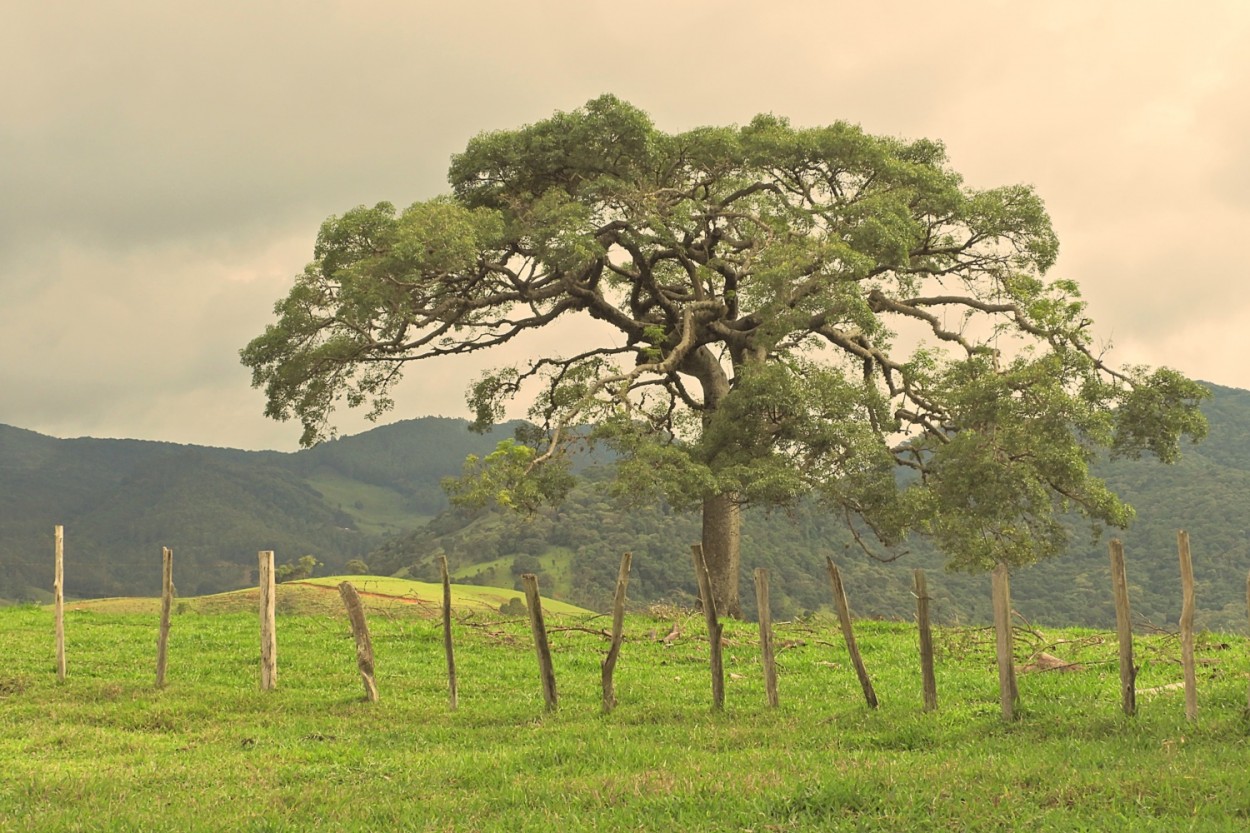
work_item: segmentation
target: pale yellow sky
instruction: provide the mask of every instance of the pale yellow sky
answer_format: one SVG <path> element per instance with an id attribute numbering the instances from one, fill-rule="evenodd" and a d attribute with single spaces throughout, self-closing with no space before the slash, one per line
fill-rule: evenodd
<path id="1" fill-rule="evenodd" d="M 102 1 L 59 4 L 9 3 L 0 12 L 0 290 L 0 422 L 59 436 L 116 436 L 252 448 L 294 448 L 299 429 L 267 421 L 236 351 L 271 320 L 271 308 L 309 257 L 323 217 L 383 199 L 402 205 L 443 192 L 448 158 L 481 130 L 519 126 L 611 91 L 649 112 L 663 130 L 743 122 L 766 110 L 808 126 L 849 119 L 873 133 L 941 139 L 954 165 L 974 187 L 1031 182 L 1046 200 L 1063 246 L 1052 276 L 1077 279 L 1117 363 L 1165 364 L 1215 383 L 1250 389 L 1250 297 L 1240 291 L 1250 274 L 1240 250 L 1250 226 L 1250 5 L 1243 2 L 893 2 L 474 2 L 220 2 L 192 12 L 175 3 Z M 429 414 L 464 415 L 464 384 L 494 356 L 410 370 L 391 420 Z M 539 334 L 530 349 L 558 349 L 565 334 Z M 367 425 L 345 412 L 339 426 L 349 434 Z"/>

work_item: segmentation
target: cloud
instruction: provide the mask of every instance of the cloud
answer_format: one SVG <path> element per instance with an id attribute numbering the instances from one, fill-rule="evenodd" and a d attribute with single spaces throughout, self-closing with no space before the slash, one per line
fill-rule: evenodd
<path id="1" fill-rule="evenodd" d="M 236 351 L 270 321 L 272 306 L 310 255 L 318 225 L 327 215 L 385 199 L 401 205 L 445 191 L 448 159 L 478 132 L 532 122 L 611 90 L 648 111 L 663 130 L 742 122 L 769 111 L 809 126 L 847 119 L 874 133 L 940 139 L 971 187 L 1031 182 L 1047 202 L 1063 244 L 1055 275 L 1079 280 L 1102 333 L 1115 338 L 1118 360 L 1168 363 L 1211 381 L 1250 388 L 1239 339 L 1250 308 L 1231 287 L 1246 277 L 1235 249 L 1250 218 L 1250 109 L 1249 9 L 1243 3 L 1167 4 L 957 0 L 940 6 L 827 3 L 803 0 L 764 5 L 739 0 L 577 4 L 224 1 L 194 10 L 168 3 L 103 1 L 89 4 L 17 4 L 0 19 L 0 74 L 18 81 L 0 86 L 0 334 L 0 421 L 60 434 L 138 435 L 224 445 L 290 447 L 299 429 L 267 422 Z M 481 369 L 509 359 L 505 354 L 411 369 L 394 416 L 465 413 L 462 389 Z M 577 330 L 542 333 L 527 349 L 558 350 Z M 1206 334 L 1219 350 L 1187 348 L 1187 339 Z M 348 412 L 344 431 L 360 423 Z"/>

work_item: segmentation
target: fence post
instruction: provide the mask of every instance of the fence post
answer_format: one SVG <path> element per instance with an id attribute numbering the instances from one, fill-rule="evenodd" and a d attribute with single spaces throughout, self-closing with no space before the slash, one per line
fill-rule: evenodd
<path id="1" fill-rule="evenodd" d="M 55 620 L 56 664 L 57 680 L 63 682 L 66 676 L 65 636 L 64 627 L 63 561 L 64 539 L 64 531 L 62 525 L 55 525 L 54 530 L 54 598 Z"/>
<path id="2" fill-rule="evenodd" d="M 1000 703 L 1003 720 L 1008 721 L 1014 720 L 1014 708 L 1018 698 L 1014 667 L 1013 638 L 1008 567 L 1003 563 L 998 563 L 991 576 L 992 585 L 993 608 L 996 636 L 996 650 L 1000 690 Z"/>
<path id="3" fill-rule="evenodd" d="M 1195 591 L 1191 553 L 1188 532 L 1179 529 L 1177 533 L 1179 559 L 1183 596 L 1182 609 L 1179 622 L 1181 638 L 1186 717 L 1191 721 L 1196 721 L 1198 712 L 1194 648 Z"/>
<path id="4" fill-rule="evenodd" d="M 547 711 L 555 711 L 558 705 L 555 675 L 542 611 L 537 576 L 527 572 L 521 576 L 527 603 L 540 671 L 545 702 Z"/>
<path id="5" fill-rule="evenodd" d="M 933 644 L 930 624 L 929 603 L 930 599 L 927 592 L 927 581 L 923 569 L 916 568 L 914 572 L 915 593 L 917 600 L 917 617 L 919 630 L 920 650 L 924 703 L 924 711 L 932 711 L 937 709 L 938 703 L 935 678 Z"/>
<path id="6" fill-rule="evenodd" d="M 277 644 L 276 640 L 274 551 L 259 551 L 259 610 L 261 651 L 260 686 L 262 690 L 271 690 L 277 687 Z"/>
<path id="7" fill-rule="evenodd" d="M 754 572 L 762 661 L 768 706 L 776 708 L 779 704 L 779 700 L 771 618 L 768 576 L 768 570 L 758 567 Z"/>
<path id="8" fill-rule="evenodd" d="M 827 556 L 827 565 L 840 624 L 844 639 L 868 706 L 872 708 L 878 708 L 878 701 L 855 640 L 849 606 L 839 571 L 832 558 Z"/>
<path id="9" fill-rule="evenodd" d="M 156 688 L 163 688 L 166 683 L 167 652 L 172 602 L 174 593 L 173 574 L 173 550 L 167 547 L 162 547 L 162 603 L 157 647 Z"/>
<path id="10" fill-rule="evenodd" d="M 355 643 L 357 664 L 365 691 L 365 699 L 370 702 L 378 702 L 378 693 L 374 677 L 374 656 L 363 607 L 356 589 L 349 581 L 343 581 L 337 587 L 345 606 L 351 626 Z"/>
<path id="11" fill-rule="evenodd" d="M 632 552 L 624 552 L 621 558 L 614 598 L 611 644 L 601 666 L 602 698 L 603 713 L 611 712 L 616 704 L 613 676 L 623 639 L 623 622 L 627 588 L 632 559 Z"/>
<path id="12" fill-rule="evenodd" d="M 706 619 L 710 649 L 709 661 L 711 676 L 713 706 L 714 710 L 722 710 L 724 705 L 724 681 L 722 643 L 723 626 L 719 622 L 709 576 L 701 543 L 691 545 L 695 573 L 701 602 Z"/>
<path id="13" fill-rule="evenodd" d="M 439 556 L 443 589 L 443 609 L 442 613 L 443 623 L 444 648 L 447 667 L 449 687 L 449 709 L 455 711 L 458 707 L 458 687 L 452 635 L 451 606 L 451 593 L 450 580 L 447 559 L 445 554 Z"/>
<path id="14" fill-rule="evenodd" d="M 1124 550 L 1122 543 L 1119 539 L 1112 539 L 1109 544 L 1112 580 L 1115 602 L 1119 659 L 1120 684 L 1123 712 L 1131 717 L 1136 714 L 1135 691 L 1135 677 L 1136 671 L 1133 660 L 1133 640 Z"/>

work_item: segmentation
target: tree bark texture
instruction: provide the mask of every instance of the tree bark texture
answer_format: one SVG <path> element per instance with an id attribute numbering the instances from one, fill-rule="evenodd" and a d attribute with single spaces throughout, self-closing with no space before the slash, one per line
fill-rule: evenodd
<path id="1" fill-rule="evenodd" d="M 707 496 L 703 501 L 702 522 L 702 538 L 703 558 L 706 564 L 711 590 L 717 613 L 739 619 L 743 616 L 739 598 L 740 545 L 741 539 L 741 511 L 735 494 Z"/>

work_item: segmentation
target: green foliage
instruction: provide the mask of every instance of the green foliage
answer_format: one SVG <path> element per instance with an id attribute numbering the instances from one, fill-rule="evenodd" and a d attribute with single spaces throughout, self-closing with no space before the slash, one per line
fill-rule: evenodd
<path id="1" fill-rule="evenodd" d="M 532 512 L 540 506 L 560 501 L 572 486 L 572 479 L 568 472 L 569 460 L 562 459 L 553 464 L 537 468 L 539 453 L 532 447 L 510 440 L 501 440 L 493 452 L 482 457 L 471 455 L 466 459 L 464 475 L 460 478 L 447 478 L 443 484 L 454 505 L 477 507 L 493 504 L 503 507 Z"/>
<path id="2" fill-rule="evenodd" d="M 311 555 L 304 555 L 294 562 L 287 562 L 276 566 L 274 572 L 276 581 L 281 582 L 301 581 L 312 577 L 316 570 L 324 565 Z"/>
<path id="3" fill-rule="evenodd" d="M 1124 526 L 1131 512 L 1088 468 L 1102 450 L 1174 462 L 1182 437 L 1202 438 L 1204 389 L 1173 371 L 1114 367 L 1102 359 L 1075 282 L 1048 279 L 1059 245 L 1040 197 L 1025 185 L 972 190 L 950 169 L 941 143 L 874 136 L 846 122 L 804 129 L 767 114 L 742 127 L 707 127 L 665 134 L 640 109 L 608 94 L 537 123 L 474 137 L 450 165 L 451 194 L 397 211 L 386 202 L 326 220 L 309 265 L 276 311 L 278 321 L 241 351 L 272 417 L 300 419 L 306 444 L 326 437 L 335 404 L 387 409 L 387 392 L 406 363 L 509 345 L 518 334 L 584 313 L 606 326 L 597 342 L 487 373 L 468 391 L 477 429 L 497 422 L 518 394 L 533 399 L 530 419 L 547 434 L 469 460 L 462 481 L 449 483 L 455 501 L 470 507 L 492 502 L 529 512 L 569 494 L 563 453 L 602 440 L 619 456 L 620 492 L 677 506 L 752 504 L 789 508 L 810 494 L 845 518 L 851 529 L 892 547 L 913 534 L 929 534 L 959 568 L 1028 564 L 1062 551 L 1071 539 L 1058 515 L 1076 513 L 1099 525 Z M 717 570 L 733 570 L 734 553 L 710 553 Z M 725 508 L 712 525 L 734 531 L 735 515 Z M 908 357 L 898 345 L 923 345 Z"/>

